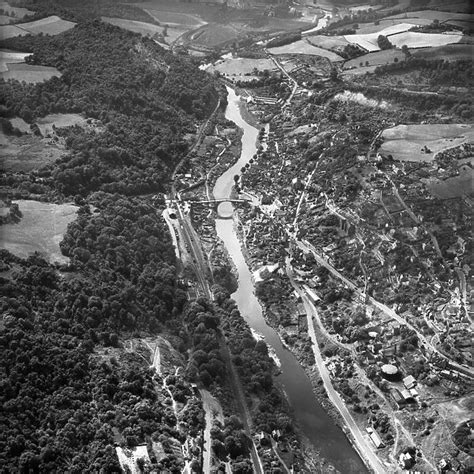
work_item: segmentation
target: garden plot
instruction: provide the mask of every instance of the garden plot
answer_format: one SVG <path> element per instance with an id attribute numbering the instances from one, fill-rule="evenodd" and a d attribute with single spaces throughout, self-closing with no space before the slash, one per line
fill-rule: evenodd
<path id="1" fill-rule="evenodd" d="M 162 34 L 164 28 L 153 24 L 144 22 L 131 20 L 116 18 L 102 17 L 102 21 L 117 26 L 126 30 L 141 34 L 143 36 L 153 36 L 156 34 Z"/>
<path id="2" fill-rule="evenodd" d="M 78 207 L 71 204 L 58 204 L 46 203 L 30 200 L 20 200 L 16 201 L 23 216 L 19 222 L 14 224 L 6 224 L 2 225 L 1 247 L 22 258 L 26 258 L 35 252 L 39 252 L 43 257 L 51 262 L 68 263 L 69 259 L 61 253 L 59 245 L 67 228 L 68 224 L 76 218 Z"/>
<path id="3" fill-rule="evenodd" d="M 395 160 L 404 161 L 415 161 L 428 162 L 433 160 L 436 153 L 446 149 L 458 146 L 464 143 L 474 143 L 474 124 L 427 124 L 425 125 L 400 125 L 385 130 L 382 134 L 384 141 L 379 149 L 380 153 L 387 155 L 392 155 Z"/>
<path id="4" fill-rule="evenodd" d="M 297 41 L 291 44 L 278 47 L 270 48 L 267 50 L 272 54 L 276 55 L 291 54 L 302 54 L 319 56 L 324 57 L 328 59 L 333 62 L 343 61 L 342 57 L 332 52 L 313 45 L 305 39 Z"/>

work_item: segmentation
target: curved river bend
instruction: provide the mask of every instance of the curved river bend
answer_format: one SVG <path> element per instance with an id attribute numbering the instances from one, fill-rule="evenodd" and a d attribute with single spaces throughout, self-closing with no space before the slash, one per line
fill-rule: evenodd
<path id="1" fill-rule="evenodd" d="M 255 295 L 251 273 L 245 261 L 232 219 L 218 219 L 216 221 L 216 230 L 228 251 L 237 269 L 238 275 L 238 289 L 232 296 L 238 305 L 240 311 L 250 327 L 265 337 L 265 341 L 271 346 L 281 362 L 281 373 L 278 380 L 286 394 L 293 411 L 295 419 L 301 430 L 323 457 L 331 463 L 342 473 L 366 473 L 367 469 L 341 429 L 336 425 L 317 400 L 313 392 L 311 382 L 293 354 L 284 347 L 277 332 L 265 322 L 260 304 Z M 256 152 L 256 145 L 258 130 L 244 121 L 239 111 L 239 99 L 232 88 L 228 88 L 228 104 L 225 116 L 243 130 L 241 155 L 237 163 L 219 177 L 213 190 L 215 198 L 229 198 L 234 181 L 234 177 Z M 219 205 L 220 214 L 228 215 L 233 210 L 231 202 Z"/>

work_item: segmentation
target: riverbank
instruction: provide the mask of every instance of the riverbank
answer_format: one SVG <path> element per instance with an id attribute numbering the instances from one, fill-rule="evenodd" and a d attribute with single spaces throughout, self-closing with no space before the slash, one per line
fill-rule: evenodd
<path id="1" fill-rule="evenodd" d="M 255 293 L 254 280 L 248 262 L 252 250 L 246 247 L 247 243 L 240 234 L 238 217 L 233 219 L 216 219 L 217 236 L 222 238 L 237 268 L 239 287 L 232 297 L 237 303 L 239 311 L 252 329 L 263 336 L 268 347 L 279 358 L 281 371 L 276 379 L 292 408 L 294 424 L 298 426 L 301 434 L 308 438 L 308 446 L 312 447 L 314 465 L 321 466 L 316 470 L 310 472 L 330 472 L 328 464 L 324 462 L 323 458 L 331 463 L 341 472 L 365 472 L 365 466 L 343 432 L 318 399 L 314 392 L 315 385 L 292 351 L 288 349 L 282 341 L 283 335 L 280 328 L 275 329 L 268 321 L 267 307 L 261 304 Z M 247 123 L 241 113 L 241 102 L 232 90 L 225 116 L 244 130 L 241 155 L 237 164 L 217 180 L 214 192 L 215 198 L 229 198 L 235 183 L 235 174 L 240 175 L 242 168 L 246 166 L 257 152 L 256 144 L 259 130 Z M 274 245 L 275 253 L 270 260 L 281 261 L 282 257 L 280 245 Z M 305 345 L 305 352 L 309 357 L 311 353 L 311 345 L 308 338 Z M 265 240 L 259 238 L 255 245 L 268 248 Z M 225 214 L 234 215 L 233 206 L 229 204 Z M 287 295 L 278 293 L 275 300 L 284 301 Z M 269 225 L 265 227 L 268 236 L 275 230 Z"/>

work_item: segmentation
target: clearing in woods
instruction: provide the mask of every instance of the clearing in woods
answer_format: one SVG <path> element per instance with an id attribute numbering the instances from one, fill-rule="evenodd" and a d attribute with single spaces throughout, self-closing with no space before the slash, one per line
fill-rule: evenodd
<path id="1" fill-rule="evenodd" d="M 53 77 L 60 77 L 61 73 L 56 68 L 45 66 L 27 64 L 23 62 L 10 62 L 6 64 L 7 70 L 0 72 L 0 77 L 5 80 L 14 79 L 21 82 L 32 83 L 38 83 L 52 78 Z"/>
<path id="2" fill-rule="evenodd" d="M 67 228 L 68 224 L 76 218 L 78 207 L 72 204 L 60 204 L 46 203 L 30 200 L 13 201 L 18 204 L 23 217 L 18 223 L 2 225 L 1 247 L 22 258 L 26 258 L 34 252 L 39 252 L 43 257 L 51 262 L 68 263 L 69 258 L 62 254 L 59 245 Z"/>
<path id="3" fill-rule="evenodd" d="M 25 58 L 32 53 L 27 53 L 11 51 L 7 50 L 0 50 L 0 72 L 4 72 L 8 71 L 8 64 L 17 63 L 23 63 Z"/>

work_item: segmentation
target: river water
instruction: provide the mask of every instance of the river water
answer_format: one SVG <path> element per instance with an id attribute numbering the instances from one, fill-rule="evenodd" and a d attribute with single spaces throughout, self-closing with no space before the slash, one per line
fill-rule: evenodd
<path id="1" fill-rule="evenodd" d="M 265 322 L 260 304 L 254 293 L 254 288 L 251 273 L 245 261 L 232 219 L 218 219 L 216 221 L 216 232 L 223 241 L 237 269 L 238 275 L 238 289 L 232 296 L 238 305 L 240 312 L 252 329 L 261 334 L 281 362 L 281 373 L 277 378 L 283 389 L 292 408 L 296 422 L 304 434 L 321 454 L 342 473 L 366 473 L 367 469 L 341 429 L 336 425 L 317 400 L 312 390 L 311 382 L 293 354 L 284 347 L 277 332 Z M 213 192 L 216 199 L 229 197 L 234 181 L 234 177 L 256 152 L 256 142 L 259 131 L 245 122 L 240 114 L 238 97 L 232 88 L 228 88 L 228 104 L 225 116 L 243 130 L 241 155 L 237 163 L 223 174 L 216 182 Z M 233 208 L 231 202 L 219 205 L 219 214 L 225 216 L 232 212 Z"/>

